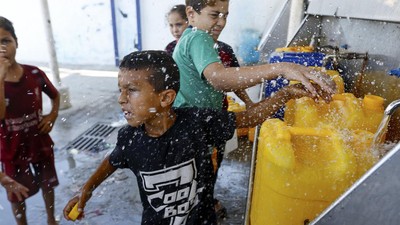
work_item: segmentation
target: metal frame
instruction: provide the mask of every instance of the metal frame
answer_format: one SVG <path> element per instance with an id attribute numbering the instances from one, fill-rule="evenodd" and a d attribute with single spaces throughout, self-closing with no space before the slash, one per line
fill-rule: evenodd
<path id="1" fill-rule="evenodd" d="M 316 218 L 310 225 L 330 225 L 339 224 L 344 225 L 348 224 L 355 225 L 397 224 L 400 220 L 400 214 L 398 210 L 400 204 L 398 190 L 400 187 L 400 178 L 397 176 L 400 171 L 400 143 L 399 143 L 389 152 L 375 165 L 357 181 L 340 197 Z"/>
<path id="2" fill-rule="evenodd" d="M 256 165 L 256 161 L 258 146 L 258 137 L 260 129 L 260 128 L 259 124 L 255 129 L 254 138 L 252 149 L 251 159 L 250 164 L 249 178 L 248 185 L 247 199 L 246 203 L 245 220 L 245 225 L 250 225 L 250 214 L 253 189 L 254 176 Z M 265 96 L 265 92 L 263 91 L 265 87 L 265 85 L 263 82 L 260 86 L 260 91 L 259 98 L 260 102 Z"/>

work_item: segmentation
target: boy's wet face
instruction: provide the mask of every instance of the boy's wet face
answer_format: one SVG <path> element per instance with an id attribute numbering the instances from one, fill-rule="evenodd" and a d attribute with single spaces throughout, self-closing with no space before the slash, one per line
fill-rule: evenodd
<path id="1" fill-rule="evenodd" d="M 200 14 L 196 13 L 193 9 L 193 16 L 189 15 L 189 20 L 191 21 L 191 25 L 205 31 L 210 33 L 216 41 L 224 28 L 226 24 L 226 20 L 229 13 L 229 1 L 216 1 L 216 4 L 213 6 L 207 6 L 201 10 Z"/>
<path id="2" fill-rule="evenodd" d="M 123 69 L 119 71 L 118 78 L 118 84 L 120 91 L 120 95 L 118 101 L 124 114 L 124 116 L 130 126 L 136 127 L 142 124 L 146 123 L 150 123 L 156 116 L 160 109 L 160 94 L 155 92 L 153 86 L 149 83 L 148 78 L 151 72 L 144 70 L 140 70 L 136 71 L 132 70 Z"/>

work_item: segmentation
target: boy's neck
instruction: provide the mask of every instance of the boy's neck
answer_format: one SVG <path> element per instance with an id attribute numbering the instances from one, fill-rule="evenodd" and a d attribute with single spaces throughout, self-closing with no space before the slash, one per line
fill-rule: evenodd
<path id="1" fill-rule="evenodd" d="M 147 135 L 151 137 L 159 137 L 166 133 L 168 129 L 170 129 L 174 124 L 176 120 L 176 114 L 172 108 L 168 111 L 164 112 L 160 112 L 160 114 L 157 119 L 152 121 L 151 123 L 147 123 L 144 125 Z"/>

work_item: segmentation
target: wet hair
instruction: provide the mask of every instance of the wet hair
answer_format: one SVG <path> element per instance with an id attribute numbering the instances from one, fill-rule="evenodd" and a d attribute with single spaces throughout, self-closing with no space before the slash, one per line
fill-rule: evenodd
<path id="1" fill-rule="evenodd" d="M 14 38 L 18 45 L 17 39 L 13 25 L 11 21 L 4 17 L 0 16 L 0 28 L 4 29 L 5 30 L 10 33 L 13 38 Z"/>
<path id="2" fill-rule="evenodd" d="M 188 19 L 186 13 L 186 6 L 182 4 L 177 5 L 173 6 L 167 14 L 166 16 L 168 17 L 170 14 L 174 13 L 178 13 L 181 17 L 183 19 L 187 21 Z"/>
<path id="3" fill-rule="evenodd" d="M 187 6 L 191 6 L 196 12 L 200 14 L 200 11 L 204 8 L 208 6 L 215 6 L 216 2 L 219 1 L 230 1 L 228 0 L 185 0 L 186 7 Z"/>
<path id="4" fill-rule="evenodd" d="M 149 71 L 149 82 L 154 88 L 157 93 L 168 89 L 172 89 L 176 92 L 180 91 L 179 90 L 180 84 L 179 79 L 180 79 L 178 67 L 173 58 L 164 51 L 152 50 L 146 51 L 136 51 L 129 54 L 124 57 L 119 66 L 119 70 L 134 70 L 132 71 L 144 70 Z"/>

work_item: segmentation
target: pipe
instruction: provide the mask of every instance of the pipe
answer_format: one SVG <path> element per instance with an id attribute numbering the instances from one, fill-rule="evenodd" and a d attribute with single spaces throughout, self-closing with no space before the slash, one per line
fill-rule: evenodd
<path id="1" fill-rule="evenodd" d="M 250 216 L 252 197 L 253 191 L 253 187 L 255 171 L 257 151 L 258 140 L 258 136 L 260 127 L 256 125 L 255 130 L 254 139 L 252 150 L 250 166 L 249 179 L 248 184 L 247 197 L 245 215 L 244 221 L 245 219 L 245 225 L 250 225 Z"/>
<path id="2" fill-rule="evenodd" d="M 245 214 L 244 223 L 246 225 L 250 225 L 250 215 L 252 198 L 254 178 L 256 166 L 256 159 L 258 147 L 258 137 L 260 129 L 260 125 L 256 126 L 254 135 L 251 158 L 249 176 L 248 184 L 247 197 Z M 265 97 L 265 91 L 263 91 L 265 87 L 265 83 L 263 81 L 260 86 L 259 101 L 263 100 Z"/>
<path id="3" fill-rule="evenodd" d="M 53 30 L 52 32 L 51 22 L 48 4 L 47 0 L 42 0 L 41 3 L 43 14 L 44 23 L 45 27 L 45 31 L 47 39 L 48 48 L 50 57 L 50 65 L 53 77 L 55 82 L 57 86 L 61 86 L 61 80 L 59 74 L 59 69 L 58 65 L 56 52 L 54 43 Z"/>
<path id="4" fill-rule="evenodd" d="M 111 10 L 112 26 L 113 36 L 114 50 L 115 66 L 119 66 L 119 61 L 120 55 L 118 45 L 118 36 L 116 20 L 115 7 L 115 0 L 110 0 Z M 140 0 L 136 0 L 136 16 L 137 28 L 138 42 L 134 44 L 134 48 L 135 48 L 140 51 L 142 50 L 142 39 L 141 18 L 141 13 Z"/>
<path id="5" fill-rule="evenodd" d="M 142 49 L 142 37 L 141 20 L 141 13 L 140 0 L 136 0 L 136 6 L 137 28 L 138 42 L 139 43 L 135 44 L 135 48 L 139 50 L 140 52 Z"/>
<path id="6" fill-rule="evenodd" d="M 61 81 L 59 71 L 59 66 L 58 64 L 54 41 L 53 33 L 51 23 L 50 14 L 47 0 L 42 0 L 41 3 L 43 14 L 44 23 L 45 27 L 45 31 L 47 39 L 48 48 L 50 57 L 50 62 L 49 62 L 54 81 L 56 87 L 59 92 L 60 96 L 60 102 L 59 109 L 61 110 L 66 109 L 71 107 L 71 105 L 69 95 L 68 87 L 63 87 Z"/>
<path id="7" fill-rule="evenodd" d="M 368 53 L 362 54 L 355 53 L 351 53 L 347 55 L 346 54 L 347 58 L 344 59 L 363 59 L 363 62 L 360 70 L 360 74 L 359 74 L 355 84 L 354 91 L 353 91 L 355 96 L 358 97 L 362 97 L 360 92 L 361 92 L 360 90 L 364 80 L 365 75 L 365 71 L 367 67 L 367 65 L 369 61 Z"/>
<path id="8" fill-rule="evenodd" d="M 116 23 L 115 6 L 115 2 L 114 0 L 110 0 L 111 10 L 112 26 L 113 36 L 114 50 L 115 66 L 119 66 L 119 56 L 118 43 L 117 28 Z"/>
<path id="9" fill-rule="evenodd" d="M 400 107 L 400 99 L 399 99 L 397 100 L 396 100 L 392 102 L 386 107 L 385 112 L 384 110 L 385 115 L 390 115 L 390 116 L 394 114 L 395 110 Z"/>

